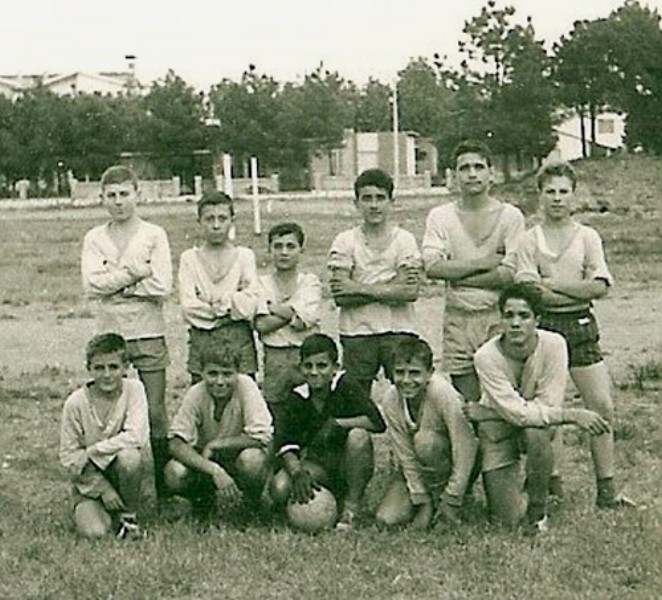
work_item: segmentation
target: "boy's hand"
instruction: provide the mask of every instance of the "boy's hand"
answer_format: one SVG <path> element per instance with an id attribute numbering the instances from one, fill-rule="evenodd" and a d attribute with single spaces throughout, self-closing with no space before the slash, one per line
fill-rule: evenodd
<path id="1" fill-rule="evenodd" d="M 334 296 L 359 294 L 364 293 L 361 284 L 348 279 L 331 279 L 330 286 L 331 291 Z"/>
<path id="2" fill-rule="evenodd" d="M 145 261 L 138 260 L 126 265 L 126 267 L 130 274 L 137 280 L 141 280 L 151 276 L 152 274 L 152 269 L 151 264 L 148 259 Z"/>
<path id="3" fill-rule="evenodd" d="M 592 435 L 601 435 L 610 431 L 610 426 L 609 422 L 597 413 L 587 409 L 575 408 L 577 409 L 566 409 L 566 413 L 569 413 L 570 420 L 582 429 L 587 431 Z"/>
<path id="4" fill-rule="evenodd" d="M 457 525 L 461 524 L 460 509 L 461 511 L 461 499 L 454 496 L 451 496 L 444 493 L 441 497 L 435 516 L 435 520 L 440 519 L 451 525 Z"/>
<path id="5" fill-rule="evenodd" d="M 105 508 L 110 512 L 115 512 L 119 511 L 126 510 L 126 508 L 120 496 L 113 488 L 110 488 L 102 493 L 101 498 Z"/>
<path id="6" fill-rule="evenodd" d="M 241 492 L 232 477 L 219 465 L 217 465 L 212 474 L 213 481 L 220 498 L 223 503 L 230 504 L 237 502 L 241 496 Z"/>
<path id="7" fill-rule="evenodd" d="M 316 484 L 311 474 L 303 467 L 297 470 L 291 477 L 292 483 L 292 489 L 290 497 L 290 501 L 296 503 L 304 504 L 310 501 L 314 496 L 314 491 L 320 489 L 319 485 Z"/>
<path id="8" fill-rule="evenodd" d="M 294 312 L 292 308 L 288 305 L 283 303 L 270 303 L 268 306 L 270 313 L 274 315 L 289 321 L 294 316 Z"/>

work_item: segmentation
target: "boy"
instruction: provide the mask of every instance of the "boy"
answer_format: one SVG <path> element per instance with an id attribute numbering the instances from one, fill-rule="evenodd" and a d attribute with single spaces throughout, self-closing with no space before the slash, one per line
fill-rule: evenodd
<path id="1" fill-rule="evenodd" d="M 540 311 L 540 297 L 536 289 L 522 284 L 515 284 L 502 291 L 498 304 L 501 315 L 502 334 L 491 339 L 478 349 L 473 359 L 482 390 L 481 402 L 465 404 L 465 412 L 470 419 L 477 422 L 482 452 L 482 467 L 489 512 L 492 518 L 512 527 L 525 518 L 526 532 L 533 533 L 546 530 L 547 517 L 546 504 L 553 459 L 552 446 L 554 426 L 569 423 L 574 424 L 594 435 L 602 435 L 610 429 L 609 423 L 597 413 L 589 410 L 563 408 L 567 354 L 565 342 L 559 334 L 537 328 Z M 519 465 L 524 448 L 526 452 L 526 476 L 525 489 L 529 500 L 523 494 Z"/>
<path id="2" fill-rule="evenodd" d="M 216 504 L 216 494 L 225 503 L 236 502 L 241 492 L 252 507 L 258 504 L 266 480 L 268 451 L 272 436 L 272 419 L 266 404 L 253 378 L 239 372 L 241 357 L 233 348 L 207 345 L 202 348 L 199 356 L 202 380 L 191 387 L 186 394 L 169 430 L 169 443 L 172 459 L 166 467 L 166 482 L 170 492 L 190 498 L 195 516 L 204 522 L 212 517 Z"/>
<path id="3" fill-rule="evenodd" d="M 383 399 L 383 412 L 396 465 L 396 470 L 387 492 L 376 513 L 377 521 L 387 526 L 395 526 L 410 523 L 414 529 L 427 529 L 432 523 L 434 508 L 451 524 L 460 523 L 459 513 L 476 459 L 478 443 L 471 427 L 463 412 L 461 395 L 441 376 L 434 373 L 432 352 L 428 344 L 419 338 L 401 342 L 395 349 L 393 365 L 394 384 Z"/>
<path id="4" fill-rule="evenodd" d="M 330 287 L 336 305 L 340 308 L 339 323 L 340 338 L 343 349 L 343 364 L 348 373 L 369 394 L 372 382 L 382 366 L 386 374 L 390 380 L 392 376 L 390 361 L 394 345 L 404 338 L 415 335 L 414 304 L 418 296 L 419 276 L 421 258 L 413 234 L 391 223 L 390 216 L 394 201 L 394 186 L 392 178 L 381 169 L 369 169 L 360 174 L 354 184 L 354 204 L 361 217 L 361 225 L 338 234 L 330 247 L 328 266 L 331 272 Z"/>
<path id="5" fill-rule="evenodd" d="M 318 327 L 321 298 L 321 284 L 317 275 L 299 272 L 298 265 L 305 239 L 303 229 L 296 223 L 287 222 L 278 224 L 271 228 L 268 235 L 269 252 L 274 266 L 274 272 L 260 277 L 262 292 L 261 304 L 254 325 L 262 340 L 264 351 L 264 368 L 263 391 L 268 403 L 275 404 L 281 402 L 291 382 L 302 383 L 297 369 L 299 358 L 299 348 L 307 335 L 316 331 Z"/>
<path id="6" fill-rule="evenodd" d="M 428 215 L 422 246 L 423 258 L 427 275 L 430 279 L 440 279 L 446 281 L 446 305 L 443 326 L 443 342 L 444 370 L 450 373 L 453 384 L 467 401 L 477 401 L 481 395 L 472 362 L 473 352 L 492 335 L 499 322 L 497 306 L 498 291 L 513 279 L 516 246 L 524 228 L 524 217 L 516 207 L 490 197 L 491 161 L 490 151 L 482 142 L 464 141 L 456 147 L 453 154 L 457 181 L 460 189 L 460 199 L 433 208 Z"/>
<path id="7" fill-rule="evenodd" d="M 128 358 L 136 369 L 145 389 L 148 404 L 155 484 L 158 506 L 164 500 L 163 469 L 167 460 L 167 416 L 165 404 L 166 370 L 169 360 L 165 337 L 165 322 L 163 314 L 163 302 L 172 289 L 172 265 L 167 235 L 163 228 L 140 219 L 135 211 L 140 197 L 136 175 L 126 166 L 111 166 L 101 177 L 102 200 L 111 217 L 110 221 L 89 231 L 84 238 L 82 254 L 82 280 L 85 294 L 96 302 L 96 328 L 99 333 L 112 332 L 121 334 L 127 342 Z"/>
<path id="8" fill-rule="evenodd" d="M 291 391 L 283 406 L 276 423 L 275 448 L 283 467 L 273 478 L 271 488 L 272 499 L 283 506 L 287 501 L 305 503 L 312 499 L 314 487 L 321 484 L 329 488 L 334 495 L 345 503 L 336 529 L 343 530 L 352 529 L 366 487 L 372 475 L 374 466 L 373 449 L 370 433 L 382 433 L 386 427 L 378 410 L 365 391 L 337 368 L 338 352 L 335 342 L 325 334 L 312 334 L 304 340 L 300 350 L 300 367 L 305 383 Z"/>
<path id="9" fill-rule="evenodd" d="M 610 378 L 599 345 L 599 330 L 592 308 L 592 301 L 604 296 L 614 282 L 606 264 L 600 236 L 594 229 L 578 223 L 572 218 L 573 202 L 577 181 L 575 172 L 568 163 L 552 163 L 542 167 L 536 177 L 543 214 L 542 222 L 526 232 L 522 239 L 518 253 L 516 280 L 537 285 L 542 295 L 543 308 L 540 323 L 541 328 L 559 333 L 565 338 L 568 349 L 570 375 L 586 406 L 602 415 L 609 423 L 613 422 L 613 403 L 610 390 Z M 615 467 L 613 430 L 609 429 L 604 435 L 591 437 L 591 451 L 597 483 L 597 507 L 602 508 L 615 508 L 631 504 L 627 498 L 617 495 L 613 480 Z"/>
<path id="10" fill-rule="evenodd" d="M 255 315 L 259 297 L 259 286 L 254 253 L 248 248 L 234 245 L 229 236 L 234 220 L 235 213 L 232 199 L 222 192 L 212 191 L 203 194 L 196 205 L 202 244 L 185 251 L 181 254 L 178 274 L 180 301 L 184 317 L 189 326 L 189 343 L 188 368 L 193 384 L 202 379 L 201 350 L 206 345 L 231 346 L 238 352 L 240 372 L 254 376 L 257 370 L 256 348 L 251 323 Z"/>
<path id="11" fill-rule="evenodd" d="M 144 388 L 140 381 L 125 378 L 129 364 L 126 341 L 118 334 L 108 333 L 91 338 L 86 349 L 86 365 L 91 381 L 71 394 L 65 402 L 62 415 L 59 450 L 60 463 L 67 472 L 73 484 L 75 529 L 80 535 L 90 538 L 103 537 L 111 531 L 113 520 L 118 519 L 117 537 L 121 539 L 138 536 L 140 532 L 136 517 L 141 487 L 143 468 L 141 449 L 147 445 L 149 437 L 148 411 Z"/>

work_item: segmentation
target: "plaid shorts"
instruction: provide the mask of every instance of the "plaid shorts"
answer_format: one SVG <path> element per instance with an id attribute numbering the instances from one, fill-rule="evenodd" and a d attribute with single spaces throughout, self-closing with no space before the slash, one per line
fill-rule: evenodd
<path id="1" fill-rule="evenodd" d="M 604 360 L 599 344 L 600 337 L 597 322 L 591 310 L 583 308 L 583 310 L 565 313 L 555 313 L 547 312 L 541 314 L 539 326 L 544 329 L 559 333 L 565 338 L 568 350 L 570 367 L 581 367 L 590 366 Z"/>

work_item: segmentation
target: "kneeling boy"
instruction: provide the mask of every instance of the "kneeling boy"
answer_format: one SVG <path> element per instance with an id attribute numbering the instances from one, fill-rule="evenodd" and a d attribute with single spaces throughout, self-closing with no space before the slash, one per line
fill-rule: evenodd
<path id="1" fill-rule="evenodd" d="M 465 411 L 469 418 L 479 422 L 479 437 L 482 448 L 484 484 L 491 517 L 508 525 L 517 525 L 526 515 L 526 525 L 533 534 L 546 528 L 546 505 L 553 460 L 552 441 L 555 425 L 574 424 L 596 436 L 609 431 L 609 423 L 597 413 L 591 410 L 563 408 L 566 380 L 567 350 L 563 337 L 556 333 L 537 328 L 540 311 L 540 294 L 534 287 L 516 283 L 502 291 L 498 304 L 501 315 L 502 334 L 491 339 L 478 349 L 474 357 L 474 362 L 482 390 L 480 404 L 465 404 Z M 525 488 L 528 500 L 523 493 L 519 468 L 520 456 L 526 451 L 526 477 Z"/>
<path id="2" fill-rule="evenodd" d="M 376 519 L 387 527 L 410 523 L 414 528 L 425 529 L 431 526 L 434 508 L 448 521 L 454 524 L 459 523 L 459 513 L 476 459 L 478 442 L 464 413 L 462 396 L 440 375 L 434 373 L 432 352 L 428 344 L 419 338 L 401 342 L 394 351 L 394 384 L 384 397 L 383 410 L 393 454 L 397 467 L 388 490 L 377 511 Z"/>
<path id="3" fill-rule="evenodd" d="M 148 408 L 143 385 L 139 380 L 125 378 L 129 364 L 126 341 L 114 332 L 93 337 L 86 347 L 86 362 L 91 381 L 71 394 L 65 402 L 62 417 L 59 453 L 60 463 L 69 474 L 74 488 L 74 521 L 77 532 L 86 537 L 95 538 L 104 536 L 112 530 L 114 520 L 118 520 L 117 537 L 121 539 L 139 534 L 136 517 L 143 473 L 141 450 L 149 442 Z"/>
<path id="4" fill-rule="evenodd" d="M 237 501 L 242 491 L 246 500 L 255 505 L 259 500 L 266 481 L 269 445 L 272 437 L 272 419 L 264 399 L 251 376 L 239 373 L 241 354 L 228 347 L 205 346 L 200 353 L 202 380 L 191 387 L 186 394 L 169 430 L 169 448 L 173 458 L 166 466 L 165 477 L 168 488 L 172 493 L 189 498 L 192 502 L 194 514 L 199 520 L 207 520 L 212 517 L 216 504 L 216 493 L 225 504 Z"/>
<path id="5" fill-rule="evenodd" d="M 276 424 L 276 451 L 284 466 L 272 479 L 271 492 L 274 501 L 283 505 L 288 501 L 306 503 L 312 498 L 314 488 L 319 484 L 327 486 L 337 498 L 345 501 L 337 529 L 352 529 L 355 515 L 358 511 L 365 489 L 372 475 L 374 466 L 373 448 L 370 433 L 379 433 L 385 431 L 385 424 L 377 408 L 369 398 L 365 389 L 346 377 L 338 368 L 338 351 L 335 342 L 325 334 L 313 334 L 304 340 L 300 353 L 300 366 L 305 383 L 293 389 L 286 399 Z"/>

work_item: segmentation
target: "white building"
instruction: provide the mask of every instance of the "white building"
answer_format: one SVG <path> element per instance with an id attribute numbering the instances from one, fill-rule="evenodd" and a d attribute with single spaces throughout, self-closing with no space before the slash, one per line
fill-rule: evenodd
<path id="1" fill-rule="evenodd" d="M 558 137 L 557 145 L 548 156 L 547 161 L 556 161 L 560 160 L 571 161 L 584 157 L 582 150 L 581 117 L 575 113 L 559 123 L 554 129 Z M 596 137 L 594 145 L 601 154 L 610 154 L 624 146 L 625 130 L 625 113 L 606 111 L 598 114 L 596 120 Z M 587 156 L 591 156 L 591 125 L 589 116 L 583 116 Z"/>
<path id="2" fill-rule="evenodd" d="M 47 89 L 57 95 L 65 95 L 90 94 L 115 96 L 129 92 L 140 92 L 142 87 L 131 71 L 121 72 L 102 72 L 96 73 L 79 71 L 64 74 L 24 75 L 10 75 L 0 76 L 0 94 L 12 100 L 16 99 L 23 91 L 37 86 L 40 82 Z"/>

